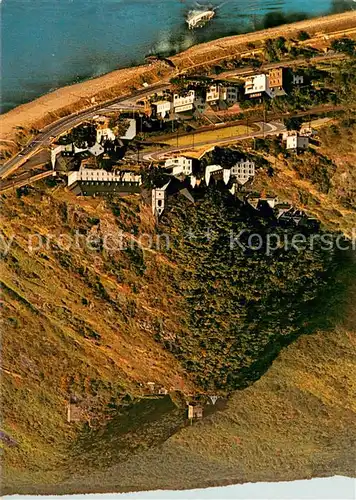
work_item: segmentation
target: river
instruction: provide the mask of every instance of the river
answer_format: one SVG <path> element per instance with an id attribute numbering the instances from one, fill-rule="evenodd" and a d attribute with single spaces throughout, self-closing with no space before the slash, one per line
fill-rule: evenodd
<path id="1" fill-rule="evenodd" d="M 255 30 L 264 25 L 277 23 L 281 15 L 290 20 L 344 9 L 355 4 L 350 0 L 305 0 L 254 0 L 229 0 L 218 9 L 216 18 L 202 29 L 189 32 L 184 21 L 185 15 L 195 5 L 191 0 L 2 0 L 2 67 L 1 111 L 5 112 L 22 103 L 27 102 L 51 90 L 80 80 L 97 76 L 120 67 L 142 63 L 145 55 L 157 52 L 167 53 L 181 50 L 199 42 L 209 40 L 230 34 Z M 211 5 L 219 5 L 224 0 L 212 0 Z"/>

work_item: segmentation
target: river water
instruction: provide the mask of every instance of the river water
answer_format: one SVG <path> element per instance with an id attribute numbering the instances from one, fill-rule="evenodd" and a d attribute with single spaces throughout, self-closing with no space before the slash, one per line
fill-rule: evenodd
<path id="1" fill-rule="evenodd" d="M 143 62 L 144 56 L 150 53 L 179 51 L 201 41 L 206 41 L 226 35 L 255 30 L 264 25 L 268 14 L 267 22 L 273 24 L 281 14 L 291 20 L 299 16 L 310 16 L 337 10 L 343 10 L 356 4 L 349 0 L 236 0 L 227 1 L 218 10 L 216 18 L 203 28 L 192 32 L 187 29 L 184 18 L 188 10 L 195 6 L 192 0 L 2 0 L 2 66 L 1 111 L 5 112 L 19 104 L 27 102 L 52 89 L 68 84 L 105 73 L 117 68 Z M 219 5 L 224 0 L 212 0 L 210 5 Z"/>

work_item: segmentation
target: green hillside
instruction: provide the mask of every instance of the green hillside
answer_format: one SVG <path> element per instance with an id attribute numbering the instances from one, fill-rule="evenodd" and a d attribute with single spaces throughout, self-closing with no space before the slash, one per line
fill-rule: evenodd
<path id="1" fill-rule="evenodd" d="M 352 476 L 355 433 L 355 336 L 356 262 L 354 252 L 327 251 L 316 244 L 314 251 L 279 248 L 271 254 L 230 247 L 229 233 L 241 231 L 295 235 L 295 226 L 281 227 L 272 215 L 257 213 L 216 186 L 209 192 L 197 191 L 194 205 L 178 194 L 157 227 L 154 223 L 149 206 L 138 197 L 123 199 L 78 199 L 61 186 L 41 185 L 2 197 L 2 246 L 12 240 L 10 251 L 5 253 L 1 265 L 3 312 L 2 378 L 3 382 L 3 418 L 1 439 L 5 460 L 2 493 L 63 493 L 199 487 L 259 480 L 275 481 L 339 474 Z M 318 155 L 328 157 L 332 165 L 328 192 L 304 173 L 308 156 L 299 161 L 277 157 L 272 177 L 260 170 L 255 182 L 315 214 L 323 223 L 322 228 L 304 227 L 306 240 L 330 228 L 349 236 L 355 219 L 354 177 L 355 143 L 338 150 L 332 143 L 343 128 L 322 134 L 313 172 L 326 164 Z M 186 412 L 186 401 L 199 397 L 207 403 L 209 394 L 220 396 L 216 405 L 205 405 L 203 419 L 190 425 Z M 169 249 L 147 244 L 144 233 L 156 236 L 165 232 L 172 242 Z M 67 404 L 71 401 L 81 406 L 81 422 L 67 423 Z M 148 382 L 165 387 L 170 395 L 151 395 Z M 108 249 L 104 242 L 108 234 L 124 243 L 120 248 Z"/>

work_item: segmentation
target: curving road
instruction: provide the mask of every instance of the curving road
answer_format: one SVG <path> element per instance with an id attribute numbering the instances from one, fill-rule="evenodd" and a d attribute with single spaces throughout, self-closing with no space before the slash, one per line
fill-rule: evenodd
<path id="1" fill-rule="evenodd" d="M 276 121 L 267 123 L 261 122 L 256 122 L 252 125 L 256 125 L 260 130 L 251 133 L 228 137 L 229 138 L 211 140 L 209 141 L 195 142 L 194 145 L 187 145 L 179 147 L 173 147 L 167 148 L 162 151 L 162 148 L 156 150 L 145 154 L 142 157 L 144 161 L 158 161 L 163 160 L 168 156 L 179 153 L 183 153 L 186 151 L 190 151 L 195 148 L 198 149 L 207 146 L 227 145 L 241 140 L 265 137 L 269 135 L 278 135 L 287 129 L 285 127 L 281 122 Z"/>
<path id="2" fill-rule="evenodd" d="M 132 92 L 132 93 L 92 107 L 88 110 L 77 112 L 71 115 L 58 120 L 42 129 L 35 139 L 25 146 L 25 148 L 15 156 L 3 164 L 0 168 L 0 179 L 4 179 L 29 160 L 35 154 L 41 149 L 45 147 L 49 147 L 54 137 L 59 135 L 88 119 L 93 118 L 98 112 L 105 111 L 128 110 L 141 110 L 143 106 L 138 106 L 132 101 L 136 101 L 141 97 L 152 94 L 152 92 L 162 91 L 168 88 L 168 83 L 161 83 L 152 85 L 144 89 Z"/>

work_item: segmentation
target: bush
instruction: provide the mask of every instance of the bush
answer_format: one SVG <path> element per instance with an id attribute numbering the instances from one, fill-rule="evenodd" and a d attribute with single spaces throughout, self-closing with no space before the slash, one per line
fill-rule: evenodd
<path id="1" fill-rule="evenodd" d="M 304 41 L 310 39 L 310 37 L 309 33 L 303 30 L 301 30 L 297 35 L 297 39 L 300 41 Z"/>
<path id="2" fill-rule="evenodd" d="M 341 52 L 351 56 L 354 56 L 356 52 L 356 42 L 350 38 L 344 37 L 343 38 L 335 40 L 332 41 L 331 46 L 332 49 L 337 52 Z"/>
<path id="3" fill-rule="evenodd" d="M 294 130 L 299 131 L 303 122 L 302 118 L 292 117 L 293 118 L 288 118 L 284 120 L 284 123 L 288 131 Z"/>

